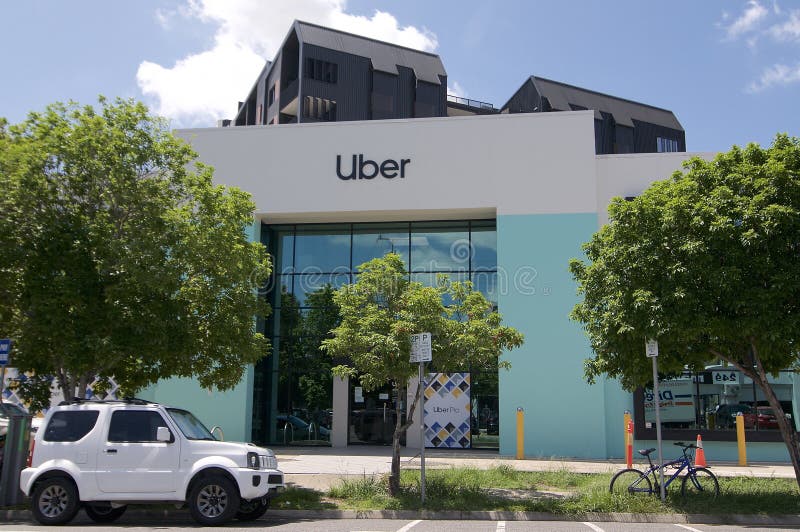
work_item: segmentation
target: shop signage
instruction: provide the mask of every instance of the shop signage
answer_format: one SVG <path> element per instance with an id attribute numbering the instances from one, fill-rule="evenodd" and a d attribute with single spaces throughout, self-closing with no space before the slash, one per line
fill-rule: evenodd
<path id="1" fill-rule="evenodd" d="M 408 167 L 411 163 L 411 159 L 407 158 L 398 160 L 392 159 L 387 159 L 380 162 L 364 158 L 364 154 L 352 154 L 350 164 L 345 163 L 343 168 L 342 155 L 337 155 L 336 160 L 336 173 L 339 179 L 344 180 L 366 179 L 371 180 L 378 176 L 388 179 L 392 179 L 396 177 L 404 178 Z"/>

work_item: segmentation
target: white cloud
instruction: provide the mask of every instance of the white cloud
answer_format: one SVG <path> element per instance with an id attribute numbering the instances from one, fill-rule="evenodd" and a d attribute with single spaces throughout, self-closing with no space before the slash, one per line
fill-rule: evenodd
<path id="1" fill-rule="evenodd" d="M 389 13 L 377 11 L 370 17 L 353 15 L 346 12 L 345 0 L 200 0 L 187 0 L 187 5 L 178 8 L 177 14 L 218 25 L 212 48 L 188 56 L 167 67 L 147 61 L 141 62 L 137 74 L 137 82 L 143 94 L 151 100 L 151 105 L 157 113 L 172 118 L 177 126 L 212 125 L 217 118 L 231 118 L 236 110 L 236 102 L 245 98 L 266 60 L 273 58 L 294 20 L 298 19 L 426 51 L 436 50 L 438 44 L 436 36 L 426 29 L 400 25 L 396 18 Z M 167 30 L 174 25 L 175 12 L 155 12 L 156 20 Z"/>
<path id="2" fill-rule="evenodd" d="M 753 93 L 760 92 L 766 89 L 776 86 L 783 86 L 800 82 L 800 62 L 793 67 L 782 64 L 776 64 L 764 70 L 758 80 L 751 83 L 747 88 L 747 92 Z"/>
<path id="3" fill-rule="evenodd" d="M 448 84 L 447 91 L 448 95 L 465 98 L 468 97 L 468 93 L 457 81 L 448 79 Z"/>
<path id="4" fill-rule="evenodd" d="M 771 27 L 768 31 L 774 38 L 780 41 L 800 41 L 800 10 L 794 10 L 790 12 L 788 20 L 787 20 L 781 24 L 777 24 Z"/>
<path id="5" fill-rule="evenodd" d="M 765 18 L 768 13 L 768 9 L 763 6 L 756 0 L 749 0 L 745 9 L 742 14 L 729 25 L 723 26 L 729 39 L 735 39 L 745 34 L 756 30 L 761 20 Z M 723 21 L 728 18 L 726 13 L 723 13 Z"/>

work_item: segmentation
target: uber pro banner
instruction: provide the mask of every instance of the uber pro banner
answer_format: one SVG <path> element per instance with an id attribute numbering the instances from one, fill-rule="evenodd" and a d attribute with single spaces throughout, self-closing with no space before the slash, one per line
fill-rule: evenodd
<path id="1" fill-rule="evenodd" d="M 470 373 L 428 373 L 425 391 L 424 423 L 425 427 L 425 447 L 452 448 L 469 448 L 471 444 L 470 431 Z"/>

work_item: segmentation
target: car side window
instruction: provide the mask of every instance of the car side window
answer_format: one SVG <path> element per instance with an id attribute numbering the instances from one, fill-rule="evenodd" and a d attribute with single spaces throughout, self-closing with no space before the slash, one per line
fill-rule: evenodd
<path id="1" fill-rule="evenodd" d="M 112 413 L 108 436 L 108 442 L 157 442 L 156 436 L 158 427 L 168 427 L 167 423 L 158 412 L 139 410 L 119 410 Z M 174 437 L 171 437 L 170 441 L 174 441 Z"/>
<path id="2" fill-rule="evenodd" d="M 78 411 L 60 411 L 53 414 L 44 433 L 44 441 L 53 442 L 74 442 L 80 440 L 90 432 L 95 426 L 100 411 L 92 410 L 80 410 Z"/>

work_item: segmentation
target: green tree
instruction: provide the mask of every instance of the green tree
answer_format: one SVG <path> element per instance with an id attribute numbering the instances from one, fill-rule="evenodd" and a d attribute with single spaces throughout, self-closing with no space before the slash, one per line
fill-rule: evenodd
<path id="1" fill-rule="evenodd" d="M 697 372 L 710 362 L 723 360 L 754 381 L 776 413 L 778 424 L 800 484 L 800 453 L 797 434 L 786 417 L 767 376 L 797 365 L 800 334 L 800 140 L 779 134 L 768 149 L 751 143 L 744 149 L 736 147 L 708 162 L 695 157 L 684 164 L 685 172 L 676 172 L 670 179 L 652 184 L 642 195 L 629 202 L 616 197 L 609 208 L 609 222 L 583 247 L 590 262 L 571 261 L 570 268 L 584 298 L 572 311 L 572 318 L 583 323 L 591 342 L 595 357 L 586 361 L 586 376 L 591 383 L 600 374 L 619 378 L 626 389 L 649 385 L 653 379 L 650 362 L 644 355 L 645 338 L 653 338 L 659 341 L 659 368 L 666 374 L 675 374 L 686 368 Z"/>
<path id="2" fill-rule="evenodd" d="M 121 99 L 109 101 L 101 97 L 97 107 L 55 103 L 14 126 L 0 121 L 0 325 L 0 335 L 15 338 L 14 365 L 21 370 L 54 376 L 66 397 L 83 396 L 88 383 L 96 378 L 113 377 L 128 394 L 167 376 L 196 377 L 203 387 L 230 388 L 240 380 L 245 366 L 258 360 L 267 350 L 267 341 L 255 329 L 255 317 L 269 311 L 254 290 L 269 275 L 270 265 L 262 244 L 248 242 L 245 233 L 252 223 L 254 206 L 245 191 L 212 185 L 212 169 L 195 161 L 196 155 L 188 144 L 172 136 L 164 119 L 151 116 L 143 104 Z"/>
<path id="3" fill-rule="evenodd" d="M 399 255 L 390 253 L 360 265 L 357 283 L 341 287 L 333 297 L 340 311 L 341 324 L 332 331 L 334 336 L 323 341 L 323 347 L 331 356 L 349 360 L 349 365 L 335 366 L 334 373 L 340 376 L 358 377 L 366 392 L 390 383 L 398 397 L 410 378 L 418 375 L 418 364 L 410 362 L 410 334 L 428 332 L 432 334 L 432 356 L 438 371 L 447 372 L 461 370 L 467 367 L 481 368 L 496 363 L 503 351 L 521 346 L 523 335 L 511 327 L 501 325 L 501 317 L 481 293 L 473 290 L 470 282 L 452 282 L 443 276 L 436 287 L 425 287 L 421 283 L 409 281 L 407 272 Z M 389 490 L 392 495 L 399 494 L 400 456 L 400 437 L 412 423 L 417 402 L 416 393 L 406 421 L 402 423 L 401 401 L 396 401 L 396 419 L 393 437 L 393 451 Z M 445 295 L 452 299 L 451 305 L 442 304 Z M 508 361 L 499 361 L 500 367 L 509 368 Z"/>

